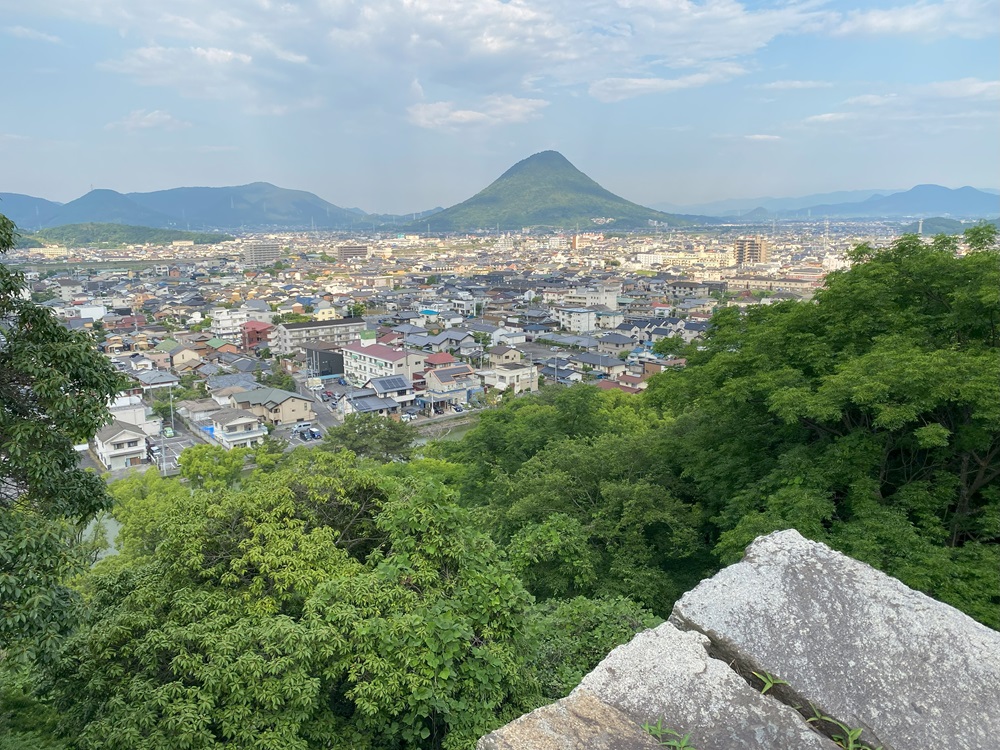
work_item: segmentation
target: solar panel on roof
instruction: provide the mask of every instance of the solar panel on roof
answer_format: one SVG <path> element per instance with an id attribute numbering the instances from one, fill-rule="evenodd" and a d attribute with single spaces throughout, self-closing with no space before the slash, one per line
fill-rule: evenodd
<path id="1" fill-rule="evenodd" d="M 384 390 L 404 390 L 408 388 L 409 384 L 406 378 L 402 376 L 386 376 L 386 377 L 378 379 L 378 385 Z"/>

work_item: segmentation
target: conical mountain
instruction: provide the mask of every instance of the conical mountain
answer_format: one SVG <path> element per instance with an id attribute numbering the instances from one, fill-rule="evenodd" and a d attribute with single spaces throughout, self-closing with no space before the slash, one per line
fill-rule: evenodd
<path id="1" fill-rule="evenodd" d="M 579 170 L 557 151 L 544 151 L 518 162 L 491 184 L 469 199 L 428 218 L 432 232 L 490 229 L 516 230 L 525 227 L 542 227 L 556 229 L 604 230 L 631 229 L 649 226 L 651 221 L 677 226 L 692 224 L 691 218 L 667 214 L 632 203 L 610 192 Z"/>

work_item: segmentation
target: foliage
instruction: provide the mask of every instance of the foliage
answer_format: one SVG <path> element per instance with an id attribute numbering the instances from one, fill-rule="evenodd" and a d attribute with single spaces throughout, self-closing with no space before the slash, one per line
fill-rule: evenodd
<path id="1" fill-rule="evenodd" d="M 627 598 L 589 599 L 582 596 L 570 599 L 554 600 L 535 605 L 531 611 L 531 621 L 536 634 L 532 660 L 543 697 L 547 701 L 554 701 L 567 695 L 614 648 L 627 642 L 639 631 L 658 625 L 661 621 L 639 605 Z"/>
<path id="2" fill-rule="evenodd" d="M 234 746 L 252 748 L 469 748 L 477 737 L 531 706 L 524 698 L 534 696 L 524 633 L 529 598 L 496 549 L 441 487 L 415 477 L 397 481 L 377 467 L 360 468 L 349 455 L 297 450 L 272 470 L 255 472 L 239 489 L 194 490 L 150 472 L 115 484 L 116 512 L 123 520 L 120 554 L 99 563 L 84 585 L 91 599 L 87 615 L 49 675 L 48 687 L 62 718 L 62 730 L 80 750 Z"/>
<path id="3" fill-rule="evenodd" d="M 312 320 L 312 316 L 306 314 L 291 312 L 275 315 L 271 322 L 275 325 L 286 323 L 293 323 L 308 322 Z"/>
<path id="4" fill-rule="evenodd" d="M 0 750 L 66 750 L 67 745 L 57 735 L 58 718 L 56 712 L 37 696 L 37 672 L 28 664 L 11 659 L 0 659 Z"/>
<path id="5" fill-rule="evenodd" d="M 854 268 L 830 275 L 813 303 L 785 302 L 741 312 L 731 307 L 716 314 L 702 351 L 688 351 L 688 369 L 655 377 L 645 397 L 677 422 L 662 446 L 665 465 L 681 480 L 677 496 L 702 503 L 712 519 L 715 548 L 723 562 L 732 562 L 755 536 L 790 527 L 872 565 L 994 627 L 1000 627 L 1000 547 L 1000 493 L 995 483 L 1000 474 L 1000 298 L 1000 273 L 994 230 L 985 225 L 966 234 L 973 251 L 959 257 L 954 239 L 939 237 L 930 246 L 908 235 L 881 252 L 862 245 L 854 254 Z"/>
<path id="6" fill-rule="evenodd" d="M 182 476 L 188 480 L 194 487 L 209 490 L 220 490 L 238 485 L 240 475 L 244 471 L 247 458 L 251 451 L 245 448 L 235 448 L 231 450 L 215 445 L 202 444 L 186 448 L 180 455 L 178 461 Z"/>
<path id="7" fill-rule="evenodd" d="M 416 428 L 411 424 L 375 414 L 354 413 L 346 416 L 342 425 L 328 430 L 323 442 L 323 448 L 331 451 L 349 450 L 359 457 L 373 459 L 383 463 L 408 460 L 412 455 L 414 442 L 417 436 Z"/>
<path id="8" fill-rule="evenodd" d="M 73 545 L 74 525 L 84 523 L 109 503 L 100 477 L 80 469 L 73 445 L 87 441 L 109 420 L 107 404 L 127 383 L 95 349 L 90 334 L 67 331 L 50 312 L 25 298 L 23 276 L 0 263 L 0 649 L 23 647 L 49 648 L 66 623 L 73 597 L 63 582 L 80 562 Z M 15 226 L 0 214 L 0 254 L 12 249 L 16 235 Z"/>
<path id="9" fill-rule="evenodd" d="M 63 225 L 33 232 L 32 237 L 45 243 L 71 247 L 92 246 L 121 246 L 135 244 L 165 245 L 175 241 L 193 241 L 195 245 L 212 244 L 233 240 L 231 236 L 219 233 L 203 233 L 172 230 L 122 224 L 96 223 L 83 223 Z"/>
<path id="10" fill-rule="evenodd" d="M 663 747 L 674 748 L 678 750 L 697 750 L 694 746 L 690 745 L 690 734 L 681 735 L 678 731 L 668 726 L 662 725 L 662 719 L 658 719 L 656 724 L 644 723 L 641 728 L 653 737 L 658 740 L 658 744 Z"/>
<path id="11" fill-rule="evenodd" d="M 531 593 L 543 600 L 581 596 L 594 597 L 626 596 L 665 616 L 673 600 L 715 567 L 702 534 L 703 517 L 698 504 L 680 501 L 672 490 L 676 479 L 661 471 L 658 437 L 664 425 L 644 403 L 619 392 L 602 392 L 592 386 L 578 385 L 568 388 L 553 388 L 505 402 L 501 408 L 483 413 L 479 424 L 462 442 L 437 447 L 446 458 L 467 465 L 462 501 L 480 508 L 495 538 L 507 546 L 509 557 Z"/>
<path id="12" fill-rule="evenodd" d="M 259 370 L 256 375 L 257 381 L 266 386 L 283 390 L 293 393 L 297 393 L 297 384 L 293 377 L 289 374 L 280 370 L 267 373 Z"/>
<path id="13" fill-rule="evenodd" d="M 356 318 L 363 317 L 367 309 L 366 303 L 359 301 L 358 302 L 354 302 L 347 306 L 346 312 L 348 318 Z"/>

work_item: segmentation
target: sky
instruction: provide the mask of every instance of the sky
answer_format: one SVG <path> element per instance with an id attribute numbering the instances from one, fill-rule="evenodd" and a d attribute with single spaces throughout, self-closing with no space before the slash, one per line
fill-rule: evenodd
<path id="1" fill-rule="evenodd" d="M 728 0 L 300 0 L 0 0 L 0 69 L 4 69 L 4 116 L 0 122 L 0 190 L 67 202 L 96 187 L 126 192 L 264 182 L 313 192 L 334 204 L 377 212 L 407 213 L 461 202 L 532 153 L 554 148 L 606 188 L 640 204 L 691 204 L 730 198 L 798 196 L 836 190 L 910 187 L 921 183 L 1000 188 L 1000 0 L 815 0 L 760 3 Z"/>

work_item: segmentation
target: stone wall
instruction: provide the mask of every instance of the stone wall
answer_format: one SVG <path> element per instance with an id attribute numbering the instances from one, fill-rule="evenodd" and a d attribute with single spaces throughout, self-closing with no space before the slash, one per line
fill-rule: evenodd
<path id="1" fill-rule="evenodd" d="M 609 654 L 567 698 L 525 716 L 479 740 L 478 750 L 530 750 L 621 749 L 657 747 L 640 725 L 660 721 L 699 750 L 830 750 L 839 746 L 828 737 L 860 729 L 859 741 L 886 750 L 995 750 L 1000 747 L 1000 734 L 993 724 L 1000 708 L 1000 634 L 879 572 L 790 530 L 756 539 L 743 560 L 702 583 L 679 599 L 667 623 L 642 633 Z M 764 694 L 764 678 L 774 683 Z"/>

